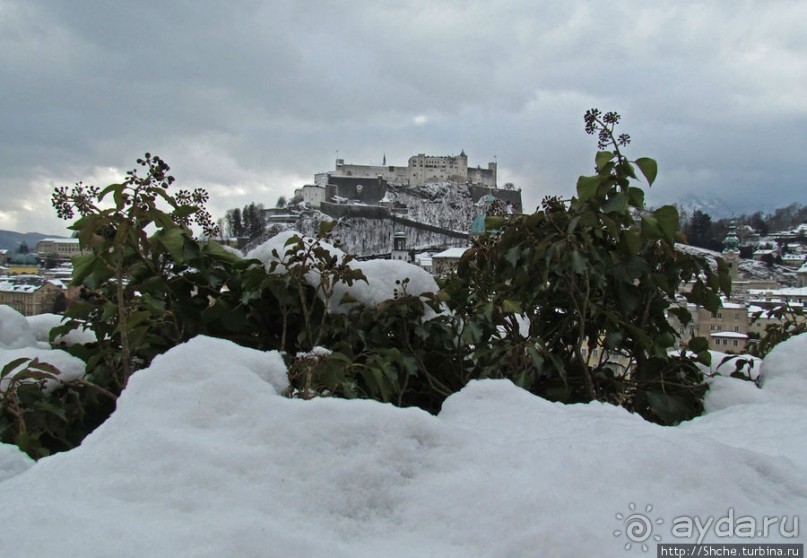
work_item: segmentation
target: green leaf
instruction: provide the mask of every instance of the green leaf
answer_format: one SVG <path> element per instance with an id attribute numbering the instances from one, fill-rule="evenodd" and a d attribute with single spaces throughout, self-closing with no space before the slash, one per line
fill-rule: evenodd
<path id="1" fill-rule="evenodd" d="M 180 227 L 173 227 L 166 229 L 160 229 L 154 236 L 155 240 L 164 246 L 164 247 L 171 255 L 176 262 L 184 262 L 183 251 L 186 234 Z"/>
<path id="2" fill-rule="evenodd" d="M 693 396 L 685 396 L 673 395 L 659 391 L 647 391 L 647 398 L 650 409 L 660 420 L 660 424 L 672 426 L 699 414 L 698 402 Z"/>
<path id="3" fill-rule="evenodd" d="M 596 195 L 600 182 L 600 176 L 580 176 L 577 183 L 577 188 L 578 198 L 582 201 L 586 201 Z"/>
<path id="4" fill-rule="evenodd" d="M 45 411 L 59 418 L 63 422 L 68 422 L 68 418 L 64 407 L 47 401 L 40 401 L 34 404 L 34 406 L 36 409 Z"/>
<path id="5" fill-rule="evenodd" d="M 628 192 L 628 202 L 630 206 L 635 208 L 640 209 L 644 208 L 644 192 L 641 188 L 633 187 L 629 187 Z"/>
<path id="6" fill-rule="evenodd" d="M 97 255 L 93 253 L 88 253 L 72 257 L 73 271 L 72 285 L 81 285 L 87 277 L 91 274 L 99 259 Z"/>
<path id="7" fill-rule="evenodd" d="M 48 372 L 45 372 L 34 369 L 29 366 L 21 371 L 16 377 L 27 379 L 40 380 L 58 380 L 57 376 Z"/>
<path id="8" fill-rule="evenodd" d="M 577 226 L 580 220 L 580 216 L 579 215 L 572 218 L 569 223 L 566 230 L 567 234 L 570 235 L 573 233 Z"/>
<path id="9" fill-rule="evenodd" d="M 11 372 L 25 362 L 32 360 L 26 357 L 22 357 L 13 360 L 9 362 L 5 365 L 0 373 L 0 378 L 4 378 Z"/>
<path id="10" fill-rule="evenodd" d="M 674 306 L 668 309 L 668 311 L 671 315 L 675 316 L 683 325 L 687 325 L 692 321 L 692 317 L 691 312 L 687 309 L 683 307 L 679 306 Z"/>
<path id="11" fill-rule="evenodd" d="M 620 192 L 620 193 L 610 197 L 603 206 L 602 209 L 605 213 L 624 213 L 627 209 L 627 201 L 624 193 Z"/>
<path id="12" fill-rule="evenodd" d="M 29 368 L 39 370 L 57 376 L 61 375 L 61 370 L 55 366 L 47 362 L 40 361 L 35 357 L 29 365 Z"/>
<path id="13" fill-rule="evenodd" d="M 318 235 L 322 237 L 329 235 L 338 223 L 337 219 L 330 221 L 322 221 L 319 226 Z"/>
<path id="14" fill-rule="evenodd" d="M 102 189 L 97 198 L 100 200 L 104 199 L 111 191 L 113 193 L 113 197 L 120 194 L 115 194 L 121 192 L 124 187 L 124 184 L 117 183 L 115 184 L 111 184 Z M 116 200 L 117 203 L 117 197 Z"/>
<path id="15" fill-rule="evenodd" d="M 711 366 L 711 354 L 708 349 L 703 351 L 699 352 L 698 351 L 697 355 L 697 361 L 702 364 L 706 366 Z"/>
<path id="16" fill-rule="evenodd" d="M 519 302 L 515 300 L 509 299 L 505 299 L 502 304 L 502 308 L 504 312 L 520 314 L 523 310 Z"/>
<path id="17" fill-rule="evenodd" d="M 720 288 L 727 296 L 731 296 L 732 285 L 731 276 L 726 262 L 723 258 L 720 257 L 716 258 L 718 266 L 718 277 Z"/>
<path id="18" fill-rule="evenodd" d="M 708 344 L 708 340 L 704 337 L 694 337 L 688 342 L 687 348 L 693 352 L 698 353 L 704 351 L 708 351 L 709 347 Z"/>
<path id="19" fill-rule="evenodd" d="M 598 151 L 595 157 L 596 170 L 600 171 L 615 157 L 614 153 L 607 151 Z"/>
<path id="20" fill-rule="evenodd" d="M 659 226 L 657 218 L 651 214 L 645 214 L 641 216 L 642 224 L 641 232 L 642 234 L 642 238 L 648 240 L 654 240 L 664 237 Z"/>
<path id="21" fill-rule="evenodd" d="M 180 218 L 189 216 L 195 213 L 199 210 L 197 206 L 191 205 L 181 205 L 174 210 L 171 215 L 175 217 L 180 217 Z"/>
<path id="22" fill-rule="evenodd" d="M 482 337 L 482 331 L 480 327 L 474 322 L 469 322 L 466 326 L 462 333 L 462 342 L 467 345 L 473 345 L 479 342 Z"/>
<path id="23" fill-rule="evenodd" d="M 519 248 L 518 246 L 514 246 L 507 250 L 505 259 L 514 269 L 516 267 L 518 262 Z"/>
<path id="24" fill-rule="evenodd" d="M 571 254 L 570 260 L 572 269 L 575 273 L 579 275 L 583 275 L 586 270 L 586 262 L 582 255 L 578 251 L 574 250 Z"/>
<path id="25" fill-rule="evenodd" d="M 635 162 L 651 187 L 656 178 L 658 170 L 657 163 L 654 159 L 643 157 L 636 160 Z"/>
<path id="26" fill-rule="evenodd" d="M 156 210 L 149 212 L 154 221 L 156 225 L 162 229 L 167 229 L 172 228 L 177 226 L 175 222 L 172 220 L 171 216 L 161 211 Z"/>
<path id="27" fill-rule="evenodd" d="M 669 332 L 664 332 L 656 337 L 655 342 L 657 349 L 659 349 L 659 356 L 664 356 L 667 348 L 673 346 L 675 342 L 675 338 L 673 334 Z"/>
<path id="28" fill-rule="evenodd" d="M 675 242 L 675 234 L 678 229 L 679 219 L 679 215 L 677 210 L 674 206 L 668 205 L 659 208 L 653 212 L 658 222 L 658 226 L 664 237 L 669 243 L 674 244 Z"/>
<path id="29" fill-rule="evenodd" d="M 623 230 L 622 236 L 622 240 L 624 244 L 624 248 L 628 254 L 637 254 L 641 249 L 642 245 L 642 241 L 636 229 Z"/>

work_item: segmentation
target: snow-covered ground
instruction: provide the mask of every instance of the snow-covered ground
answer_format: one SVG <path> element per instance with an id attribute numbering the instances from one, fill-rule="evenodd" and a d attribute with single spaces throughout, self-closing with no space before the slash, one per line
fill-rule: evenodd
<path id="1" fill-rule="evenodd" d="M 807 524 L 807 376 L 803 364 L 807 349 L 807 334 L 780 344 L 761 364 L 762 386 L 723 376 L 713 377 L 705 415 L 677 427 L 661 427 L 607 404 L 563 405 L 542 400 L 505 381 L 475 381 L 447 400 L 439 416 L 365 400 L 289 399 L 278 395 L 287 387 L 285 364 L 276 352 L 264 353 L 216 339 L 198 337 L 156 358 L 149 368 L 134 374 L 113 415 L 77 448 L 33 463 L 13 446 L 0 446 L 0 556 L 164 557 L 596 557 L 656 556 L 656 543 L 696 542 L 699 525 L 709 524 L 702 541 L 729 543 L 805 542 Z M 18 319 L 14 328 L 0 327 L 0 347 L 15 351 L 42 347 L 43 333 L 55 318 Z M 721 536 L 730 526 L 734 536 Z"/>

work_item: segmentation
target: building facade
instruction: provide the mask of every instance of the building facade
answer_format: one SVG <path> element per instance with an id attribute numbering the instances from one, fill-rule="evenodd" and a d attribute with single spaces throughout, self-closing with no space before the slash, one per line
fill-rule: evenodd
<path id="1" fill-rule="evenodd" d="M 469 168 L 467 156 L 463 150 L 458 156 L 437 156 L 418 154 L 409 158 L 407 166 L 345 164 L 344 159 L 337 159 L 334 171 L 316 174 L 315 182 L 321 186 L 327 181 L 326 177 L 381 178 L 389 184 L 417 187 L 426 183 L 447 181 L 482 185 L 489 188 L 497 188 L 497 162 L 489 162 L 486 167 Z"/>
<path id="2" fill-rule="evenodd" d="M 65 290 L 60 281 L 49 281 L 39 277 L 29 276 L 21 277 L 0 279 L 0 304 L 7 305 L 25 316 L 31 316 L 46 313 L 58 312 L 64 310 L 65 300 Z"/>
<path id="3" fill-rule="evenodd" d="M 66 259 L 69 259 L 76 255 L 82 253 L 79 240 L 78 238 L 44 238 L 37 243 L 36 250 L 37 255 L 41 258 L 51 256 L 55 256 Z"/>
<path id="4" fill-rule="evenodd" d="M 697 310 L 697 334 L 708 339 L 710 349 L 717 351 L 738 353 L 744 350 L 748 341 L 748 310 L 747 305 L 729 302 L 724 302 L 715 314 L 699 306 Z"/>

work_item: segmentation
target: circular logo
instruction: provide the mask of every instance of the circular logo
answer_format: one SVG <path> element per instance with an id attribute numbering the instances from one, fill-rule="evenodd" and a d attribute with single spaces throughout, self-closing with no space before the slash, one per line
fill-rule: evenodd
<path id="1" fill-rule="evenodd" d="M 635 504 L 630 502 L 628 514 L 617 513 L 615 517 L 623 523 L 623 529 L 613 531 L 614 537 L 619 537 L 623 535 L 629 540 L 625 545 L 625 550 L 630 550 L 634 543 L 642 543 L 641 547 L 644 552 L 648 552 L 649 546 L 644 543 L 652 537 L 656 542 L 661 542 L 661 536 L 653 534 L 654 524 L 659 525 L 663 523 L 663 519 L 659 518 L 654 521 L 647 516 L 653 509 L 652 505 L 645 506 L 645 513 L 637 513 Z"/>

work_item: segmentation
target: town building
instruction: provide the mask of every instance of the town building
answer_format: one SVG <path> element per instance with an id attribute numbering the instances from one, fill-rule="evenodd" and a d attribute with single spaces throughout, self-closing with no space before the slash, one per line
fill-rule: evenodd
<path id="1" fill-rule="evenodd" d="M 752 289 L 749 291 L 750 303 L 765 309 L 772 309 L 786 304 L 792 307 L 803 306 L 807 299 L 807 287 L 787 287 L 789 288 L 767 289 Z"/>
<path id="2" fill-rule="evenodd" d="M 748 340 L 748 307 L 743 304 L 728 302 L 723 302 L 722 306 L 714 313 L 700 307 L 697 310 L 697 334 L 708 339 L 710 349 L 725 352 L 742 352 L 746 347 Z"/>
<path id="3" fill-rule="evenodd" d="M 466 246 L 464 247 L 453 247 L 438 253 L 432 255 L 432 275 L 439 276 L 456 271 L 459 262 L 463 254 L 470 248 Z"/>
<path id="4" fill-rule="evenodd" d="M 38 273 L 39 267 L 39 263 L 38 259 L 35 255 L 28 253 L 16 253 L 7 260 L 8 275 L 34 275 Z"/>
<path id="5" fill-rule="evenodd" d="M 65 285 L 59 280 L 47 280 L 42 277 L 30 275 L 19 275 L 21 276 L 0 278 L 0 304 L 7 305 L 26 316 L 31 316 L 46 313 L 60 312 L 64 310 L 65 302 Z"/>
<path id="6" fill-rule="evenodd" d="M 804 263 L 797 271 L 797 279 L 799 287 L 807 287 L 807 263 Z"/>
<path id="7" fill-rule="evenodd" d="M 684 348 L 693 337 L 703 337 L 707 339 L 710 350 L 738 353 L 743 351 L 747 347 L 749 336 L 749 313 L 748 308 L 745 304 L 723 301 L 722 306 L 713 313 L 702 307 L 692 304 L 680 303 L 685 306 L 692 316 L 691 322 L 685 326 L 672 314 L 668 317 L 672 326 L 677 329 L 679 337 L 679 347 Z"/>
<path id="8" fill-rule="evenodd" d="M 74 256 L 82 253 L 79 240 L 78 238 L 44 238 L 37 243 L 36 250 L 37 255 L 41 258 L 56 257 L 69 260 Z"/>
<path id="9" fill-rule="evenodd" d="M 415 258 L 414 250 L 407 249 L 406 242 L 406 233 L 402 231 L 398 231 L 394 233 L 393 242 L 393 249 L 391 253 L 391 259 L 394 260 L 404 261 L 408 263 L 414 263 L 414 256 Z"/>

